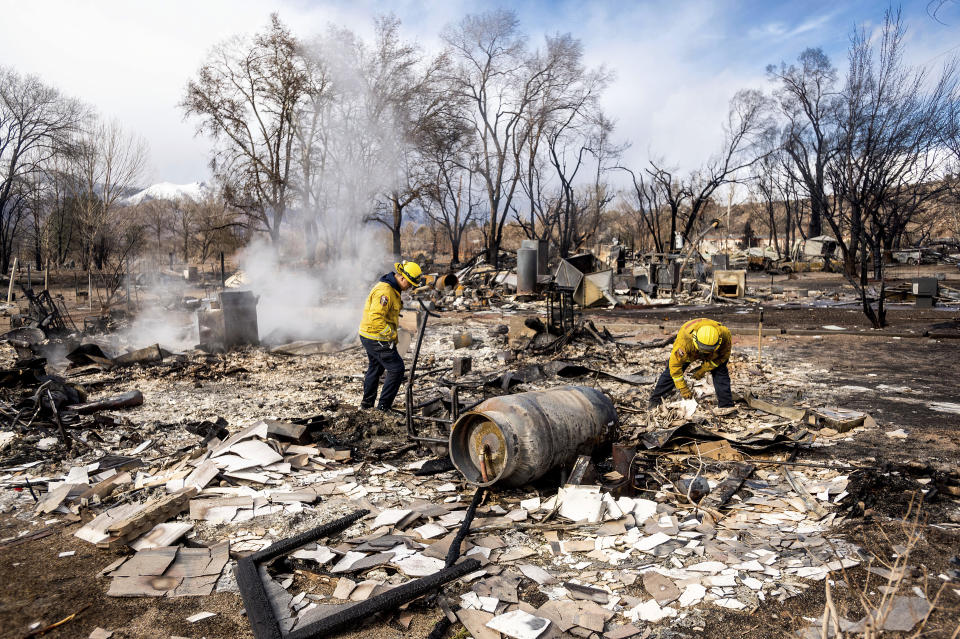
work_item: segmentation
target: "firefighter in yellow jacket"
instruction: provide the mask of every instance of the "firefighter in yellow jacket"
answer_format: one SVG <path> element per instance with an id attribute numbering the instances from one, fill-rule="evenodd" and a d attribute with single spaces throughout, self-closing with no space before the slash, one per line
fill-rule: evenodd
<path id="1" fill-rule="evenodd" d="M 368 367 L 364 378 L 361 408 L 373 408 L 381 376 L 386 372 L 386 377 L 377 407 L 380 411 L 389 411 L 399 390 L 405 370 L 404 363 L 397 350 L 397 333 L 400 311 L 402 307 L 401 292 L 411 287 L 419 286 L 422 282 L 421 268 L 414 262 L 405 261 L 394 265 L 394 272 L 386 274 L 376 283 L 367 297 L 359 330 L 360 339 L 368 355 Z"/>
<path id="2" fill-rule="evenodd" d="M 684 374 L 689 365 L 696 361 L 701 362 L 691 375 L 696 379 L 702 379 L 708 372 L 712 373 L 712 378 L 717 397 L 719 408 L 734 407 L 732 396 L 729 372 L 727 367 L 732 345 L 732 335 L 728 328 L 713 320 L 705 318 L 698 318 L 686 322 L 679 331 L 673 346 L 666 370 L 662 373 L 651 396 L 650 407 L 658 406 L 667 394 L 675 389 L 685 398 L 692 398 L 692 391 L 687 385 Z"/>

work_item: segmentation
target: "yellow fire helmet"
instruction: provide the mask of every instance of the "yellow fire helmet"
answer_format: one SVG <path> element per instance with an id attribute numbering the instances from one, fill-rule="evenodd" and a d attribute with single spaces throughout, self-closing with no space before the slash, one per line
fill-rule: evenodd
<path id="1" fill-rule="evenodd" d="M 402 261 L 394 264 L 395 270 L 407 280 L 412 286 L 417 287 L 421 286 L 423 281 L 422 275 L 422 271 L 419 265 L 411 261 Z"/>
<path id="2" fill-rule="evenodd" d="M 696 330 L 693 335 L 693 340 L 699 352 L 704 353 L 710 353 L 716 350 L 719 345 L 720 339 L 720 334 L 717 328 L 711 325 L 705 325 Z"/>

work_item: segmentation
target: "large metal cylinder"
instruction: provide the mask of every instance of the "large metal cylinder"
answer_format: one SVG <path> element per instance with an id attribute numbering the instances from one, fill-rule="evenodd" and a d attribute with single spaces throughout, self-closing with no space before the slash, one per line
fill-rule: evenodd
<path id="1" fill-rule="evenodd" d="M 554 467 L 571 463 L 577 455 L 590 453 L 597 446 L 613 439 L 617 418 L 615 407 L 611 399 L 594 388 L 578 386 L 564 386 L 548 390 L 522 393 L 488 399 L 460 417 L 451 429 L 449 450 L 452 462 L 469 482 L 483 487 L 498 483 L 510 486 L 520 486 L 540 477 Z"/>
<path id="2" fill-rule="evenodd" d="M 537 250 L 537 276 L 549 275 L 548 268 L 548 241 L 540 239 L 527 239 L 521 241 L 521 248 L 531 248 Z"/>
<path id="3" fill-rule="evenodd" d="M 536 291 L 537 277 L 537 253 L 536 249 L 528 248 L 519 248 L 517 255 L 517 294 L 531 294 Z"/>
<path id="4" fill-rule="evenodd" d="M 224 335 L 224 347 L 229 348 L 244 344 L 259 345 L 257 307 L 258 298 L 251 291 L 222 291 L 219 297 L 223 315 Z"/>

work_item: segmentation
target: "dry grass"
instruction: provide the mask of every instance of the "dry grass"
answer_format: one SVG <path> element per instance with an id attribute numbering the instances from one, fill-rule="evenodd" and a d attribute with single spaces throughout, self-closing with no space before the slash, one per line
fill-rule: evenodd
<path id="1" fill-rule="evenodd" d="M 864 612 L 863 629 L 842 629 L 846 622 L 845 615 L 852 607 L 849 603 L 842 605 L 835 599 L 831 579 L 825 578 L 825 601 L 820 621 L 820 639 L 834 638 L 845 639 L 857 638 L 872 639 L 883 636 L 885 625 L 894 608 L 897 595 L 916 596 L 915 588 L 908 585 L 911 573 L 910 557 L 922 540 L 927 523 L 919 496 L 915 494 L 911 500 L 907 514 L 899 521 L 876 527 L 884 541 L 881 549 L 874 553 L 867 567 L 866 581 L 858 586 L 845 567 L 842 573 L 854 600 Z M 930 607 L 926 614 L 913 629 L 903 636 L 914 638 L 931 635 L 927 627 L 931 617 L 937 610 L 947 582 L 941 583 L 931 599 L 931 578 L 925 571 L 919 578 L 924 597 L 930 602 Z M 885 583 L 870 583 L 876 575 L 868 570 L 872 567 L 878 567 L 888 571 Z M 960 638 L 960 622 L 950 635 L 951 639 Z M 888 553 L 893 556 L 892 562 L 883 558 Z M 898 546 L 895 536 L 906 541 Z M 835 550 L 834 555 L 839 558 L 841 554 Z"/>

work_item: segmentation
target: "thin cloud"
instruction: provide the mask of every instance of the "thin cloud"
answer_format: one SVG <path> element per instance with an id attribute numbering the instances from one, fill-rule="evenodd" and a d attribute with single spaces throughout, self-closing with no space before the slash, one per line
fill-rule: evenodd
<path id="1" fill-rule="evenodd" d="M 832 12 L 805 20 L 794 26 L 778 21 L 768 23 L 751 28 L 748 32 L 748 36 L 753 39 L 766 40 L 778 40 L 791 39 L 814 31 L 826 25 L 835 19 L 837 12 Z"/>

